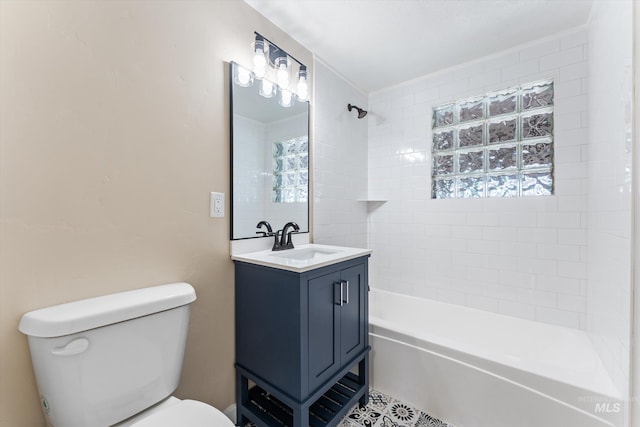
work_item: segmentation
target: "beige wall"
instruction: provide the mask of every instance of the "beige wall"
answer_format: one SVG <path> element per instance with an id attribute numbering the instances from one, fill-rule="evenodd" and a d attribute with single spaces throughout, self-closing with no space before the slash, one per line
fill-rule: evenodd
<path id="1" fill-rule="evenodd" d="M 29 310 L 77 299 L 168 282 L 187 281 L 195 286 L 199 298 L 193 307 L 187 354 L 178 396 L 199 399 L 223 408 L 234 400 L 233 349 L 233 267 L 228 254 L 229 218 L 213 219 L 208 216 L 209 191 L 229 192 L 229 109 L 226 60 L 247 62 L 254 29 L 262 33 L 310 66 L 312 55 L 239 0 L 181 1 L 0 1 L 0 427 L 44 426 L 25 337 L 16 330 L 21 315 Z"/>

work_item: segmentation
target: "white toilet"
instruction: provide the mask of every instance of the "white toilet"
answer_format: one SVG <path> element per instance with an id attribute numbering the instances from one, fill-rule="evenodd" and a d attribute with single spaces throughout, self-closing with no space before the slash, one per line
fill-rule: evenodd
<path id="1" fill-rule="evenodd" d="M 114 294 L 45 308 L 25 314 L 20 321 L 19 330 L 27 335 L 42 407 L 50 424 L 54 427 L 233 427 L 233 423 L 218 410 L 204 403 L 191 400 L 180 400 L 171 396 L 179 383 L 189 323 L 189 306 L 196 298 L 194 288 L 186 283 L 176 283 Z"/>

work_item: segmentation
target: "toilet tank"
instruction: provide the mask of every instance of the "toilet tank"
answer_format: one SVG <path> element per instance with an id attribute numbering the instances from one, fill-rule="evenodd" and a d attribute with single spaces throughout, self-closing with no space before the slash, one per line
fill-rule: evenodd
<path id="1" fill-rule="evenodd" d="M 189 322 L 189 306 L 196 298 L 194 288 L 186 283 L 176 283 L 135 290 L 58 305 L 26 313 L 20 321 L 19 330 L 27 335 L 42 408 L 52 427 L 98 427 L 109 426 L 132 416 L 171 395 L 179 383 Z"/>

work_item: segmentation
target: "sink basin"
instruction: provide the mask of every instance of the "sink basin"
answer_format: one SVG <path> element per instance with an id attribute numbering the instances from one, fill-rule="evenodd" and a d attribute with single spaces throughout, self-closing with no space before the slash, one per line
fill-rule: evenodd
<path id="1" fill-rule="evenodd" d="M 334 254 L 340 251 L 334 250 L 315 248 L 305 248 L 301 249 L 284 250 L 270 255 L 274 257 L 289 259 L 294 260 L 312 260 L 316 258 L 321 256 Z"/>

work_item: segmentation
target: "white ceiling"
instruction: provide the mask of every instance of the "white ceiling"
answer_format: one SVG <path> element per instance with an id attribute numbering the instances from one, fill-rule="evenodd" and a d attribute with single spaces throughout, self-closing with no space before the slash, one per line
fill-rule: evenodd
<path id="1" fill-rule="evenodd" d="M 251 6 L 323 60 L 359 88 L 367 92 L 373 91 L 472 60 L 579 26 L 586 24 L 593 0 L 244 0 Z"/>

